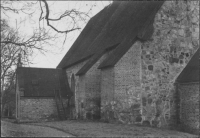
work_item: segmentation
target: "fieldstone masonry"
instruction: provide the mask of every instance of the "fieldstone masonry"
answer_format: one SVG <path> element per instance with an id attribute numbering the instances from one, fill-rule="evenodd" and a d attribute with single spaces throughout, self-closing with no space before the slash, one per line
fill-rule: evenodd
<path id="1" fill-rule="evenodd" d="M 114 98 L 107 98 L 112 101 L 106 101 L 102 98 L 102 112 L 108 116 L 106 118 L 104 115 L 103 119 L 113 118 L 123 123 L 148 122 L 151 126 L 164 127 L 175 126 L 177 120 L 176 97 L 176 92 L 174 86 L 174 82 L 176 78 L 186 65 L 199 46 L 199 1 L 166 1 L 156 15 L 154 22 L 154 32 L 151 41 L 143 42 L 145 43 L 139 42 L 135 43 L 132 47 L 122 58 L 113 69 L 102 69 L 102 80 L 110 80 L 112 82 L 112 77 L 107 79 L 109 70 L 114 75 L 114 83 L 110 84 L 114 86 L 106 87 L 102 86 L 102 96 L 106 93 L 113 93 Z M 106 85 L 103 81 L 102 85 Z M 124 59 L 128 59 L 125 62 Z M 183 114 L 187 114 L 185 111 Z"/>
<path id="2" fill-rule="evenodd" d="M 75 77 L 76 87 L 75 93 L 76 103 L 76 109 L 77 117 L 82 116 L 83 118 L 94 119 L 94 115 L 98 116 L 101 110 L 101 119 L 107 121 L 112 121 L 112 120 L 130 124 L 137 123 L 147 124 L 158 127 L 176 127 L 178 117 L 177 102 L 177 95 L 174 84 L 176 78 L 187 64 L 199 46 L 199 1 L 165 1 L 161 8 L 156 15 L 153 23 L 154 31 L 151 40 L 144 42 L 137 41 L 118 62 L 114 67 L 110 67 L 99 70 L 97 68 L 102 61 L 108 56 L 108 53 L 104 54 L 90 69 L 86 74 Z M 77 72 L 88 60 L 87 60 L 66 69 L 67 76 L 70 84 L 72 74 L 76 74 Z M 193 115 L 193 119 L 185 120 L 186 125 L 196 128 L 199 128 L 199 124 L 194 125 L 197 117 Z M 182 115 L 180 120 L 184 121 L 185 115 L 191 114 L 187 112 L 188 107 L 184 107 L 185 102 L 182 102 L 181 113 Z M 183 100 L 186 91 L 181 89 Z M 195 115 L 200 112 L 196 108 L 197 106 L 195 103 Z M 188 86 L 184 86 L 185 89 L 192 90 L 189 84 Z M 195 86 L 195 93 L 196 91 L 196 84 Z"/>
<path id="3" fill-rule="evenodd" d="M 156 116 L 159 121 L 158 125 L 160 126 L 173 125 L 173 122 L 176 122 L 175 97 L 174 81 L 186 65 L 199 46 L 199 1 L 166 1 L 157 14 L 155 18 L 154 25 L 155 30 L 153 36 L 152 35 L 153 40 L 142 44 L 142 57 L 142 91 L 146 93 L 146 96 L 143 96 L 146 101 L 154 101 L 149 104 L 157 110 L 151 110 L 148 112 L 155 112 Z M 142 116 L 146 116 L 142 111 Z M 144 111 L 145 109 L 141 110 Z M 151 117 L 154 118 L 154 116 Z"/>

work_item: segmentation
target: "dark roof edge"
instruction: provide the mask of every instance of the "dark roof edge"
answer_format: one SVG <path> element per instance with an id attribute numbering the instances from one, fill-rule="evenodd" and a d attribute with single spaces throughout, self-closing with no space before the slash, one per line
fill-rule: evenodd
<path id="1" fill-rule="evenodd" d="M 85 61 L 93 56 L 94 54 L 87 56 L 75 62 L 74 63 L 64 67 L 65 68 L 59 68 L 60 69 L 66 69 L 74 65 L 82 62 Z M 58 65 L 57 67 L 58 69 Z"/>
<path id="2" fill-rule="evenodd" d="M 105 52 L 100 52 L 100 53 L 96 55 L 83 66 L 75 75 L 79 76 L 85 74 L 96 62 L 104 53 Z"/>
<path id="3" fill-rule="evenodd" d="M 104 52 L 108 52 L 114 50 L 120 43 L 121 42 L 117 43 L 105 49 Z"/>
<path id="4" fill-rule="evenodd" d="M 113 52 L 113 53 L 110 53 L 112 54 L 108 56 L 98 67 L 98 69 L 101 69 L 109 67 L 113 67 L 120 59 L 130 48 L 137 40 L 137 37 L 136 37 L 130 42 L 132 43 L 129 47 L 129 45 L 124 46 L 124 51 L 121 51 L 121 50 L 120 47 L 117 47 Z M 112 55 L 114 54 L 115 56 L 115 53 L 119 52 L 120 50 L 121 52 L 121 54 L 117 57 Z M 112 63 L 114 64 L 108 64 L 108 63 L 110 59 L 114 59 L 116 60 Z"/>
<path id="5" fill-rule="evenodd" d="M 78 76 L 85 74 L 96 62 L 98 60 L 107 52 L 114 50 L 120 43 L 116 43 L 118 44 L 115 44 L 105 49 L 101 52 L 98 54 L 84 65 L 76 74 Z"/>

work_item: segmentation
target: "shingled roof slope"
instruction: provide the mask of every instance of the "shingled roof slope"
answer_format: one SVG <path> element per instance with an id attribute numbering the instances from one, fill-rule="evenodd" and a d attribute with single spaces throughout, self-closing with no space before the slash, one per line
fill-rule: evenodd
<path id="1" fill-rule="evenodd" d="M 200 50 L 199 48 L 190 60 L 186 66 L 183 70 L 179 75 L 176 80 L 176 82 L 182 83 L 193 82 L 199 82 L 199 75 L 200 71 L 199 73 L 200 63 Z"/>
<path id="2" fill-rule="evenodd" d="M 116 63 L 131 46 L 136 40 L 145 40 L 149 38 L 152 34 L 153 32 L 153 26 L 152 26 L 155 15 L 159 9 L 162 5 L 164 1 L 124 1 L 122 2 L 115 2 L 110 6 L 106 8 L 108 12 L 110 8 L 117 9 L 115 10 L 110 10 L 109 15 L 106 21 L 104 26 L 99 33 L 95 38 L 90 45 L 87 45 L 84 51 L 85 51 L 83 56 L 81 57 L 86 57 L 89 55 L 93 54 L 93 57 L 97 57 L 94 55 L 98 55 L 107 48 L 116 44 L 120 43 L 115 49 L 109 57 L 101 64 L 99 68 L 101 68 L 115 65 Z M 104 11 L 104 10 L 101 11 L 102 15 L 100 16 L 108 16 Z M 81 49 L 77 49 L 76 48 L 75 53 L 81 53 L 84 52 L 79 50 Z M 64 62 L 69 65 L 69 60 L 62 60 L 61 63 Z M 86 69 L 85 70 L 81 69 L 84 73 L 87 69 L 92 66 L 91 65 L 87 67 L 82 67 Z M 93 63 L 92 60 L 96 60 L 96 58 L 92 58 L 87 62 Z M 76 56 L 76 61 L 81 59 L 80 56 Z M 114 4 L 118 5 L 113 8 Z M 72 59 L 72 62 L 75 62 L 75 60 Z M 85 29 L 83 31 L 87 28 L 88 24 Z M 84 42 L 84 38 L 82 41 Z M 74 46 L 73 44 L 72 49 Z"/>
<path id="3" fill-rule="evenodd" d="M 90 19 L 86 26 L 81 33 L 69 50 L 57 67 L 58 68 L 65 68 L 73 65 L 79 62 L 92 56 L 95 53 L 90 49 L 92 43 L 95 39 L 100 33 L 103 28 L 109 19 L 112 13 L 116 10 L 119 5 L 120 2 L 115 2 L 111 5 L 113 6 L 108 6 L 98 13 L 93 17 Z"/>
<path id="4" fill-rule="evenodd" d="M 41 68 L 20 67 L 19 67 L 17 69 L 17 79 L 19 83 L 19 87 L 24 89 L 24 96 L 27 97 L 54 97 L 54 89 L 60 89 L 62 97 L 67 97 L 72 95 L 72 93 L 69 86 L 67 78 L 65 74 L 65 71 L 61 69 L 57 69 Z"/>

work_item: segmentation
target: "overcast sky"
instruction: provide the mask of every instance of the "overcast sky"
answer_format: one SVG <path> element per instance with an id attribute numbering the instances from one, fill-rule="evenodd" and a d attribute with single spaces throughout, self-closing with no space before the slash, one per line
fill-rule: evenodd
<path id="1" fill-rule="evenodd" d="M 40 53 L 35 53 L 32 58 L 32 62 L 35 64 L 31 64 L 30 67 L 52 68 L 56 68 L 56 67 L 67 52 L 74 42 L 84 27 L 85 27 L 86 23 L 82 22 L 80 22 L 81 30 L 75 31 L 68 34 L 64 45 L 63 46 L 64 38 L 65 37 L 59 37 L 54 43 L 54 47 L 48 47 L 49 52 L 44 55 Z M 90 13 L 91 18 L 93 16 L 101 10 L 107 5 L 112 2 L 108 1 L 48 1 L 49 6 L 51 14 L 50 13 L 50 17 L 58 15 L 59 17 L 60 13 L 63 13 L 66 9 L 70 9 L 74 8 L 78 9 L 82 11 L 89 11 L 92 5 L 92 9 Z M 25 19 L 26 19 L 25 22 L 24 22 L 20 24 L 20 28 L 19 30 L 20 34 L 27 35 L 31 34 L 32 31 L 39 26 L 39 17 L 40 15 L 39 4 L 40 3 L 36 4 L 34 8 L 39 10 L 36 11 L 32 17 L 27 16 L 27 15 L 22 13 L 18 14 L 12 14 L 14 13 L 8 14 L 7 18 L 5 15 L 4 17 L 8 19 L 11 26 L 15 28 L 16 26 L 19 27 L 19 23 Z M 62 29 L 66 28 L 65 21 L 66 20 L 62 20 L 62 21 L 54 25 L 60 29 Z M 40 25 L 44 25 L 47 23 L 45 22 L 40 22 Z M 18 6 L 17 4 L 13 6 Z M 88 18 L 87 22 L 90 19 Z"/>

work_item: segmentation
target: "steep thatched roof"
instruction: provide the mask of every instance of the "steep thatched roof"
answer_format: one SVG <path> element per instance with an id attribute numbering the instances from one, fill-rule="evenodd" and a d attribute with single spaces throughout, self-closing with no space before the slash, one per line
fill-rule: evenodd
<path id="1" fill-rule="evenodd" d="M 54 89 L 60 89 L 63 97 L 71 96 L 71 91 L 69 87 L 68 81 L 65 74 L 65 71 L 60 69 L 39 68 L 20 67 L 18 67 L 17 70 L 17 79 L 19 83 L 19 88 L 23 88 L 24 90 L 24 96 L 27 97 L 54 97 Z"/>
<path id="2" fill-rule="evenodd" d="M 198 49 L 191 59 L 183 70 L 178 77 L 177 76 L 176 82 L 182 83 L 191 82 L 199 82 L 199 75 L 200 71 L 199 73 L 200 63 L 200 49 Z"/>
<path id="3" fill-rule="evenodd" d="M 91 66 L 93 64 L 98 60 L 101 56 L 108 48 L 118 44 L 118 46 L 114 49 L 112 53 L 99 67 L 100 68 L 111 66 L 115 65 L 118 60 L 122 57 L 136 40 L 146 40 L 150 38 L 153 32 L 153 23 L 155 15 L 164 2 L 162 1 L 124 1 L 120 2 L 116 1 L 109 6 L 105 8 L 90 20 L 80 35 L 65 56 L 60 63 L 57 68 L 66 68 L 75 64 L 79 62 L 84 59 L 89 58 L 88 63 L 78 72 L 81 74 L 85 73 Z"/>

